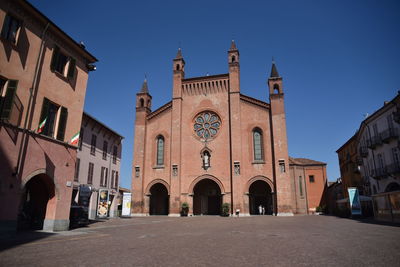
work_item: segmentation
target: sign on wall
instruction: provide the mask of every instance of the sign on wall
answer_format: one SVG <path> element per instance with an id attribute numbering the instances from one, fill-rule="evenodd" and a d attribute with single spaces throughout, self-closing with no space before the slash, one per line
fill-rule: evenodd
<path id="1" fill-rule="evenodd" d="M 131 193 L 123 193 L 122 213 L 122 216 L 131 216 Z"/>
<path id="2" fill-rule="evenodd" d="M 108 208 L 109 194 L 108 190 L 100 189 L 99 192 L 98 206 L 97 211 L 97 215 L 99 218 L 103 218 L 108 216 Z"/>
<path id="3" fill-rule="evenodd" d="M 360 215 L 362 214 L 361 210 L 361 206 L 359 194 L 358 189 L 353 187 L 349 187 L 351 188 L 348 188 L 349 199 L 350 205 L 351 215 Z"/>

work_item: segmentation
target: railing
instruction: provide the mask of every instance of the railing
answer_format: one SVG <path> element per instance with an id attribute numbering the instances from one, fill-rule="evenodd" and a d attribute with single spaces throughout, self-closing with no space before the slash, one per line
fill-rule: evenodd
<path id="1" fill-rule="evenodd" d="M 376 136 L 371 137 L 371 139 L 367 141 L 368 145 L 369 148 L 373 149 L 380 145 L 382 145 L 382 140 L 380 135 L 376 135 Z"/>
<path id="2" fill-rule="evenodd" d="M 400 163 L 393 163 L 389 165 L 388 164 L 386 168 L 388 173 L 391 174 L 399 174 L 400 172 Z"/>
<path id="3" fill-rule="evenodd" d="M 363 157 L 367 157 L 368 155 L 368 148 L 365 146 L 361 146 L 359 150 L 359 152 L 362 158 Z"/>
<path id="4" fill-rule="evenodd" d="M 384 131 L 380 134 L 382 141 L 387 143 L 388 142 L 392 139 L 396 139 L 399 135 L 398 133 L 398 129 L 396 128 L 388 128 L 388 129 Z"/>

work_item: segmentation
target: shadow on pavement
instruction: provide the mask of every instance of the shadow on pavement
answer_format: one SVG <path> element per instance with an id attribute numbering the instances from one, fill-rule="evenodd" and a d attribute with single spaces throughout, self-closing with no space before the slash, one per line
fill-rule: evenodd
<path id="1" fill-rule="evenodd" d="M 8 249 L 35 241 L 39 240 L 44 239 L 53 235 L 56 233 L 37 231 L 22 231 L 20 232 L 13 232 L 1 233 L 0 236 L 0 252 Z"/>
<path id="2" fill-rule="evenodd" d="M 372 217 L 364 217 L 358 216 L 352 217 L 338 216 L 330 214 L 321 214 L 322 216 L 326 216 L 335 217 L 341 219 L 345 219 L 357 221 L 361 223 L 370 224 L 380 225 L 385 226 L 400 227 L 400 223 L 398 223 L 387 221 L 380 221 L 376 220 Z"/>

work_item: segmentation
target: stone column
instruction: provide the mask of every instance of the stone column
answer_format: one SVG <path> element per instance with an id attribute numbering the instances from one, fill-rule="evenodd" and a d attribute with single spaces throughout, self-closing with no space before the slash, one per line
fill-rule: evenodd
<path id="1" fill-rule="evenodd" d="M 151 194 L 147 194 L 144 196 L 144 200 L 143 215 L 145 216 L 149 215 L 150 211 L 150 200 Z"/>

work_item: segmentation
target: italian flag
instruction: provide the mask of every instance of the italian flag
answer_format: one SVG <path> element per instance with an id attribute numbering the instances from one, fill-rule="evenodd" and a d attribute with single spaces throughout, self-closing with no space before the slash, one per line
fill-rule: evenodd
<path id="1" fill-rule="evenodd" d="M 75 134 L 72 138 L 70 142 L 71 145 L 76 145 L 78 144 L 80 132 L 79 132 Z"/>
<path id="2" fill-rule="evenodd" d="M 39 125 L 38 130 L 37 128 L 37 133 L 41 133 L 43 130 L 47 120 L 47 116 Z"/>

